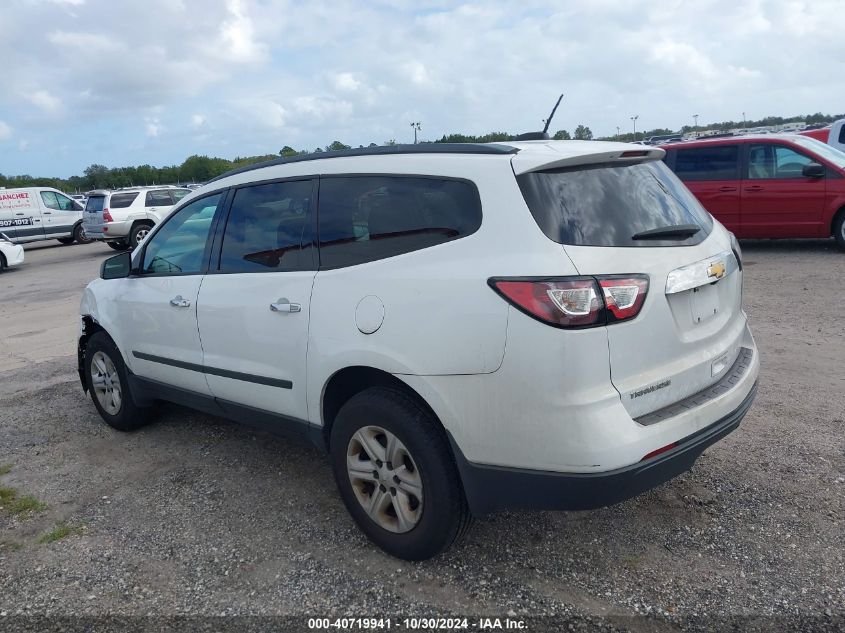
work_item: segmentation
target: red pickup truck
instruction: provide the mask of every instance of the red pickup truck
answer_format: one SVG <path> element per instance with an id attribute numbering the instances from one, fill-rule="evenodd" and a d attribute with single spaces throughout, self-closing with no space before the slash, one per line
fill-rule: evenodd
<path id="1" fill-rule="evenodd" d="M 665 162 L 687 186 L 709 212 L 740 238 L 801 238 L 834 236 L 840 248 L 845 250 L 845 154 L 818 140 L 803 135 L 786 134 L 782 135 L 754 135 L 675 143 L 662 147 L 666 151 Z"/>

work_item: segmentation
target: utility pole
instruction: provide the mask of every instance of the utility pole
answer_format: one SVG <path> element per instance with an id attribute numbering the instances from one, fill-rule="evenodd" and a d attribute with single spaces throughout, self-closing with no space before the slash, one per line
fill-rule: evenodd
<path id="1" fill-rule="evenodd" d="M 417 137 L 417 132 L 421 130 L 421 123 L 419 122 L 411 122 L 410 125 L 414 131 L 414 144 L 417 144 L 418 140 Z"/>
<path id="2" fill-rule="evenodd" d="M 634 142 L 638 141 L 637 140 L 636 126 L 636 122 L 639 117 L 639 115 L 635 115 L 629 118 L 633 121 L 633 130 Z"/>

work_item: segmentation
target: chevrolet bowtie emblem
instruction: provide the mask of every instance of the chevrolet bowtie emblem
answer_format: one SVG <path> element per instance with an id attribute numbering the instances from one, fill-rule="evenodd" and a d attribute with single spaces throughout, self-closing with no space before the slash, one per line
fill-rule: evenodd
<path id="1" fill-rule="evenodd" d="M 717 261 L 712 263 L 708 266 L 707 271 L 708 277 L 713 278 L 720 279 L 725 276 L 726 268 L 725 264 L 721 261 Z"/>

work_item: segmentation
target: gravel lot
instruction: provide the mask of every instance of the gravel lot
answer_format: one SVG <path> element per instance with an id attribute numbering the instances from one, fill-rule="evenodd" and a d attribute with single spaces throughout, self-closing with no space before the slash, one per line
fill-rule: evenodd
<path id="1" fill-rule="evenodd" d="M 26 266 L 0 275 L 1 370 L 0 375 L 0 465 L 10 465 L 0 484 L 44 503 L 44 509 L 16 514 L 0 509 L 0 615 L 243 615 L 442 614 L 535 616 L 544 614 L 572 618 L 575 628 L 654 630 L 705 629 L 727 617 L 766 628 L 780 617 L 814 628 L 845 625 L 845 338 L 843 334 L 845 256 L 830 241 L 760 242 L 743 243 L 746 262 L 745 303 L 763 359 L 758 398 L 739 430 L 708 450 L 689 473 L 643 496 L 614 507 L 579 513 L 508 513 L 480 519 L 463 543 L 435 560 L 411 565 L 383 555 L 363 538 L 341 504 L 326 460 L 313 449 L 174 406 L 163 406 L 161 422 L 129 435 L 105 427 L 77 381 L 73 342 L 79 293 L 111 251 L 103 245 L 28 248 Z M 43 537 L 59 525 L 68 534 L 49 543 Z M 37 343 L 47 332 L 54 335 L 46 349 Z"/>

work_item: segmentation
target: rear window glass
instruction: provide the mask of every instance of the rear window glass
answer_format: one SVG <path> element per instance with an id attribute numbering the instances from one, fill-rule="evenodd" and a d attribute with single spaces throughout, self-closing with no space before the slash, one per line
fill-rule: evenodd
<path id="1" fill-rule="evenodd" d="M 325 177 L 321 179 L 319 203 L 320 268 L 338 268 L 386 258 L 426 248 L 466 236 L 476 231 L 481 223 L 481 208 L 479 196 L 475 186 L 468 182 L 449 179 L 389 176 L 364 176 L 360 177 Z"/>
<path id="2" fill-rule="evenodd" d="M 125 208 L 129 207 L 139 194 L 137 191 L 133 193 L 119 193 L 111 195 L 110 208 Z"/>
<path id="3" fill-rule="evenodd" d="M 681 180 L 688 181 L 719 180 L 733 180 L 738 178 L 739 148 L 736 144 L 728 146 L 720 146 L 677 150 L 675 162 L 675 172 Z"/>
<path id="4" fill-rule="evenodd" d="M 96 212 L 100 211 L 104 208 L 104 204 L 105 196 L 92 196 L 88 198 L 86 203 L 85 210 L 88 212 Z"/>
<path id="5" fill-rule="evenodd" d="M 710 233 L 712 218 L 689 191 L 660 160 L 631 165 L 602 165 L 536 172 L 519 176 L 518 181 L 527 204 L 539 226 L 550 239 L 561 244 L 585 246 L 614 246 L 637 247 L 693 245 L 700 242 Z M 634 240 L 633 235 L 654 229 L 690 224 L 702 227 L 698 233 L 685 239 L 662 239 Z"/>

